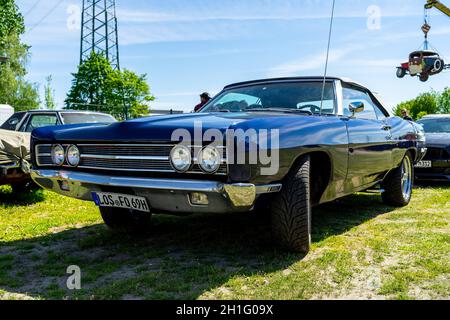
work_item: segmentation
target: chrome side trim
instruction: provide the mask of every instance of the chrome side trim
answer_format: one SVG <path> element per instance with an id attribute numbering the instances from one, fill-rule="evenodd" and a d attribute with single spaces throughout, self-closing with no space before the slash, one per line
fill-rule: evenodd
<path id="1" fill-rule="evenodd" d="M 80 166 L 75 167 L 81 169 L 98 170 L 113 171 L 132 172 L 151 172 L 158 173 L 156 172 L 167 173 L 176 173 L 176 171 L 175 170 L 151 169 L 145 169 L 125 168 L 109 168 L 99 167 L 81 166 Z M 62 166 L 64 167 L 71 168 L 68 166 Z M 193 172 L 188 172 L 191 173 Z"/>

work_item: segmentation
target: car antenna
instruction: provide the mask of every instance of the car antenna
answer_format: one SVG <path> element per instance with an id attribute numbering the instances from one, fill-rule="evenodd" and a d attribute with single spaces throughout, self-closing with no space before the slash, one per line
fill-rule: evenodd
<path id="1" fill-rule="evenodd" d="M 331 17 L 330 21 L 330 25 L 327 50 L 325 68 L 323 81 L 322 92 L 320 110 L 320 115 L 322 115 L 324 98 L 325 98 L 325 91 L 326 81 L 328 69 L 329 55 L 331 42 L 333 26 L 334 17 L 335 5 L 335 0 L 333 0 L 332 7 Z"/>

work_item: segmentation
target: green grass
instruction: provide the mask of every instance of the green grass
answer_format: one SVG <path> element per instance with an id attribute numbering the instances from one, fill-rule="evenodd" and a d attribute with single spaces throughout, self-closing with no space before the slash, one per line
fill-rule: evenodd
<path id="1" fill-rule="evenodd" d="M 215 215 L 180 217 L 156 216 L 152 235 L 144 238 L 134 238 L 108 231 L 102 223 L 97 209 L 93 204 L 66 198 L 42 190 L 14 196 L 8 187 L 0 187 L 0 299 L 346 299 L 450 299 L 450 186 L 423 186 L 416 189 L 410 207 L 398 209 L 385 206 L 378 195 L 358 194 L 314 209 L 313 248 L 308 256 L 284 253 L 272 246 L 268 222 L 254 214 Z M 82 291 L 69 291 L 66 286 L 67 277 L 66 270 L 69 265 L 78 265 L 82 271 Z"/>

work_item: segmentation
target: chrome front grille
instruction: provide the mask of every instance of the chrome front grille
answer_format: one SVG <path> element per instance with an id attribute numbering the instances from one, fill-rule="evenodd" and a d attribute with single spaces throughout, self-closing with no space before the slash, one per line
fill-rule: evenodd
<path id="1" fill-rule="evenodd" d="M 78 147 L 80 151 L 81 159 L 80 163 L 77 168 L 82 169 L 91 169 L 109 171 L 138 172 L 147 172 L 176 173 L 170 163 L 170 155 L 171 151 L 175 145 L 155 145 L 157 144 L 139 145 L 128 144 L 120 145 L 107 145 L 79 144 Z M 53 166 L 51 155 L 52 145 L 38 145 L 36 148 L 36 162 L 39 167 L 46 167 Z M 223 175 L 227 175 L 226 151 L 223 147 L 224 162 L 216 174 Z M 200 174 L 203 172 L 198 165 L 194 165 L 192 169 L 189 173 Z M 69 145 L 63 145 L 66 149 Z"/>
<path id="2" fill-rule="evenodd" d="M 148 145 L 144 146 L 140 145 L 129 145 L 125 147 L 124 146 L 92 145 L 80 145 L 79 148 L 81 154 L 86 155 L 101 155 L 108 156 L 106 155 L 117 156 L 159 156 L 168 157 L 174 145 Z"/>

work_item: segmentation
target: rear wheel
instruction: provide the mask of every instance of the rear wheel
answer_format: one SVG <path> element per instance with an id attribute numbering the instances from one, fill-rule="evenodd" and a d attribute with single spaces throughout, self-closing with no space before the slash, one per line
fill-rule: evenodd
<path id="1" fill-rule="evenodd" d="M 271 206 L 272 230 L 274 240 L 281 246 L 287 250 L 306 254 L 310 250 L 311 242 L 311 213 L 310 180 L 310 156 L 303 156 L 296 167 L 291 172 L 283 185 L 283 189 L 276 196 L 273 200 Z"/>
<path id="2" fill-rule="evenodd" d="M 151 227 L 151 213 L 140 212 L 128 209 L 100 207 L 101 215 L 106 225 L 113 230 L 129 233 L 136 234 L 144 234 L 149 232 Z"/>
<path id="3" fill-rule="evenodd" d="M 434 64 L 434 70 L 432 70 L 436 73 L 439 73 L 443 71 L 445 64 L 443 60 L 441 59 L 437 59 Z"/>
<path id="4" fill-rule="evenodd" d="M 382 184 L 382 188 L 385 190 L 382 196 L 385 203 L 389 205 L 400 207 L 405 206 L 409 204 L 412 196 L 412 192 L 414 180 L 414 174 L 413 159 L 409 151 L 402 162 L 401 166 L 390 173 L 388 175 L 385 179 Z"/>

